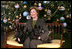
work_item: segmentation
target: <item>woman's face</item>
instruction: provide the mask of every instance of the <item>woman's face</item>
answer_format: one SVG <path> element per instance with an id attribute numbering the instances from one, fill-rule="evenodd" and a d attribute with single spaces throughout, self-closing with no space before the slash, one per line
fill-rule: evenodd
<path id="1" fill-rule="evenodd" d="M 38 14 L 36 10 L 34 9 L 33 8 L 30 12 L 32 18 L 37 17 L 37 13 Z"/>

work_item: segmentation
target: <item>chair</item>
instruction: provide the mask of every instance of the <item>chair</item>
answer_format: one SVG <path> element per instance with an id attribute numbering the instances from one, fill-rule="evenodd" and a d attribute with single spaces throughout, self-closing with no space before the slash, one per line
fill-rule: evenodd
<path id="1" fill-rule="evenodd" d="M 63 40 L 63 29 L 65 29 L 63 28 L 63 24 L 61 23 L 54 24 L 54 23 L 48 23 L 47 26 L 48 27 L 49 31 L 52 31 L 51 35 L 50 36 L 52 40 L 51 40 L 51 43 L 44 43 L 44 44 L 39 44 L 39 45 L 37 45 L 37 48 L 62 48 L 62 45 L 65 42 L 65 40 Z M 57 37 L 57 35 L 59 36 Z M 58 38 L 59 37 L 59 38 Z"/>
<path id="2" fill-rule="evenodd" d="M 13 35 L 10 36 L 12 37 L 8 36 L 10 37 L 8 40 L 7 36 L 7 32 L 5 32 L 5 46 L 4 44 L 5 48 L 24 48 L 23 44 L 20 44 L 16 41 L 14 40 L 17 38 L 13 38 Z M 20 24 L 26 24 L 24 23 L 17 23 L 17 25 Z M 17 33 L 16 31 L 15 34 Z"/>
<path id="3" fill-rule="evenodd" d="M 57 24 L 51 23 L 46 24 L 47 28 L 48 26 L 49 31 L 53 31 L 52 32 L 50 36 L 52 40 L 51 42 L 53 43 L 46 43 L 37 45 L 37 48 L 62 48 L 63 41 L 64 43 L 65 41 L 63 39 L 63 28 L 63 24 L 61 23 L 56 25 Z M 7 32 L 5 32 L 5 48 L 24 48 L 23 45 L 24 44 L 19 44 L 19 43 L 15 41 L 15 37 L 14 39 L 10 40 L 7 39 Z M 58 34 L 60 35 L 60 38 L 56 39 L 55 38 L 55 37 L 57 33 L 54 34 L 54 30 L 55 31 L 57 32 L 57 30 L 58 29 Z M 16 23 L 19 24 L 25 24 L 26 26 L 26 23 Z M 59 34 L 60 29 L 61 29 L 62 30 L 61 33 Z M 58 27 L 57 29 L 54 28 L 55 25 L 57 28 L 58 25 Z M 61 28 L 60 27 L 62 27 L 62 29 Z"/>

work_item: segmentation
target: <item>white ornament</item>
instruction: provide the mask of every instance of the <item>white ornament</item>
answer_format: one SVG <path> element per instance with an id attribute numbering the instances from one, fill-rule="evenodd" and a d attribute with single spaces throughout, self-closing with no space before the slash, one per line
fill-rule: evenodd
<path id="1" fill-rule="evenodd" d="M 47 1 L 43 1 L 43 3 L 47 3 Z"/>
<path id="2" fill-rule="evenodd" d="M 23 11 L 23 16 L 27 16 L 28 14 L 28 12 L 26 10 L 24 13 Z"/>
<path id="3" fill-rule="evenodd" d="M 17 4 L 19 3 L 15 4 L 15 8 L 19 8 L 19 4 Z"/>
<path id="4" fill-rule="evenodd" d="M 43 3 L 50 3 L 50 1 L 43 1 Z"/>
<path id="5" fill-rule="evenodd" d="M 39 3 L 39 6 L 41 6 L 41 3 Z"/>
<path id="6" fill-rule="evenodd" d="M 63 7 L 62 5 L 59 10 L 60 10 L 64 11 L 65 9 L 64 5 Z"/>
<path id="7" fill-rule="evenodd" d="M 64 21 L 63 26 L 66 27 L 67 25 L 66 21 L 65 23 Z"/>
<path id="8" fill-rule="evenodd" d="M 71 14 L 68 15 L 71 16 Z"/>
<path id="9" fill-rule="evenodd" d="M 63 21 L 66 19 L 63 17 L 61 17 L 60 20 Z"/>
<path id="10" fill-rule="evenodd" d="M 9 28 L 12 29 L 12 26 L 10 24 Z"/>
<path id="11" fill-rule="evenodd" d="M 3 22 L 6 23 L 7 21 L 7 19 L 4 19 Z"/>
<path id="12" fill-rule="evenodd" d="M 31 19 L 31 16 L 29 15 L 25 18 L 27 19 Z"/>
<path id="13" fill-rule="evenodd" d="M 51 15 L 51 10 L 48 9 L 47 14 L 50 15 Z"/>

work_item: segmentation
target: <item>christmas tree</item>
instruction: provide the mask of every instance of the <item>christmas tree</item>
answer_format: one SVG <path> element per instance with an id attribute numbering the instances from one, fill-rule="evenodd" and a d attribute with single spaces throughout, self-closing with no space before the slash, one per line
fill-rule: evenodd
<path id="1" fill-rule="evenodd" d="M 1 25 L 6 24 L 6 27 L 8 27 L 12 29 L 12 27 L 14 27 L 15 26 L 17 22 L 24 23 L 26 23 L 28 19 L 32 19 L 30 18 L 30 14 L 29 11 L 30 7 L 34 6 L 38 7 L 39 11 L 39 18 L 43 18 L 44 19 L 46 23 L 63 23 L 63 24 L 65 28 L 64 32 L 71 31 L 71 1 L 1 1 Z"/>
<path id="2" fill-rule="evenodd" d="M 34 6 L 38 7 L 40 14 L 39 12 L 40 17 L 39 15 L 40 18 L 44 18 L 47 23 L 48 21 L 52 23 L 55 22 L 65 22 L 66 25 L 71 23 L 71 19 L 70 21 L 71 17 L 71 2 L 69 1 L 1 1 L 1 20 L 5 23 L 9 22 L 8 23 L 16 22 L 16 21 L 18 18 L 20 22 L 26 22 L 27 20 L 28 19 L 29 19 L 28 15 L 30 15 L 29 10 L 30 7 Z M 6 21 L 5 22 L 5 20 L 6 20 Z"/>

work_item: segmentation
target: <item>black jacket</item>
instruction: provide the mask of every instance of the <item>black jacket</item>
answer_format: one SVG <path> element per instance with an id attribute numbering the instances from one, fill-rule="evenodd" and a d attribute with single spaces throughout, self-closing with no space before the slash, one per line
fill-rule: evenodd
<path id="1" fill-rule="evenodd" d="M 48 28 L 47 28 L 45 23 L 43 19 L 38 18 L 38 20 L 37 20 L 35 25 L 33 29 L 32 26 L 32 19 L 28 20 L 29 21 L 25 24 L 27 25 L 20 25 L 21 27 L 20 29 L 18 25 L 18 33 L 16 34 L 16 38 L 20 38 L 21 39 L 21 43 L 23 43 L 27 37 L 30 37 L 30 39 L 38 39 L 39 35 L 40 36 L 42 41 L 46 41 L 48 39 L 48 35 L 49 31 L 48 33 Z"/>
<path id="2" fill-rule="evenodd" d="M 26 26 L 23 31 L 24 31 L 24 33 L 27 33 L 30 38 L 30 39 L 36 38 L 37 39 L 40 35 L 41 39 L 43 41 L 47 40 L 48 37 L 48 33 L 50 33 L 48 32 L 48 28 L 46 27 L 46 25 L 43 19 L 38 18 L 37 22 L 36 23 L 35 25 L 34 28 L 32 28 L 32 19 L 28 20 L 27 24 L 26 24 Z M 27 33 L 28 32 L 28 33 Z"/>

